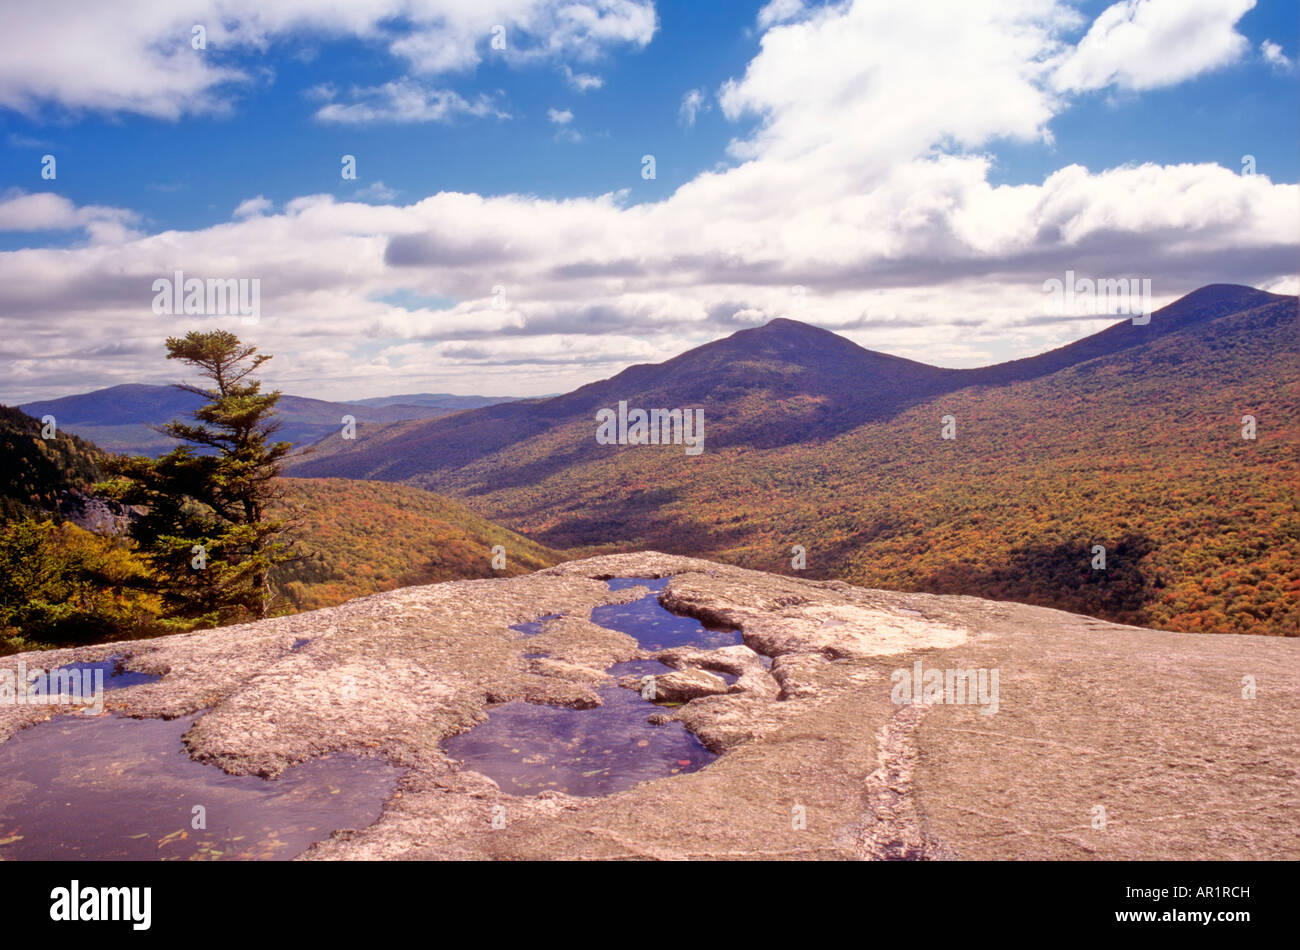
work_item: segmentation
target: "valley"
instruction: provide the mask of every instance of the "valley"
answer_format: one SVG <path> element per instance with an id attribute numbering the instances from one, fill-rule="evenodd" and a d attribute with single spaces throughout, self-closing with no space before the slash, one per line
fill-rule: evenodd
<path id="1" fill-rule="evenodd" d="M 290 474 L 397 481 L 442 493 L 539 542 L 576 553 L 651 548 L 789 573 L 795 544 L 807 549 L 807 575 L 899 589 L 992 597 L 1087 613 L 1115 621 L 1177 630 L 1294 635 L 1300 631 L 1300 533 L 1295 488 L 1300 471 L 1300 327 L 1295 300 L 1240 287 L 1216 284 L 1156 312 L 1147 326 L 1123 323 L 1041 356 L 976 370 L 944 370 L 865 351 L 836 335 L 786 319 L 739 333 L 655 366 L 638 366 L 555 399 L 478 409 L 443 420 L 409 421 L 376 428 L 354 442 L 328 438 L 292 464 Z M 700 406 L 708 420 L 708 451 L 685 459 L 678 447 L 601 445 L 592 435 L 597 410 L 622 400 L 636 406 Z M 955 418 L 958 438 L 943 440 L 941 418 Z M 1091 567 L 1097 544 L 1108 551 L 1105 570 Z M 1243 418 L 1257 420 L 1256 438 L 1243 438 Z"/>

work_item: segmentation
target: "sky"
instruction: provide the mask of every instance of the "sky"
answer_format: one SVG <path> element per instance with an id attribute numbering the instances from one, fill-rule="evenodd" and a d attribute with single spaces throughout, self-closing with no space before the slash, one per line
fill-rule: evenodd
<path id="1" fill-rule="evenodd" d="M 1116 316 L 1052 311 L 1043 284 L 1076 278 L 1149 280 L 1154 307 L 1215 281 L 1293 294 L 1300 290 L 1300 81 L 1295 0 L 910 0 L 903 2 L 543 0 L 0 0 L 0 403 L 15 404 L 129 382 L 175 382 L 180 368 L 164 359 L 167 336 L 224 327 L 275 357 L 260 371 L 267 384 L 295 394 L 341 400 L 415 391 L 529 396 L 562 391 L 783 316 L 839 332 L 865 347 L 942 366 L 979 366 L 1045 351 L 1106 327 Z M 257 282 L 257 317 L 165 312 L 155 288 L 180 271 L 185 279 Z"/>

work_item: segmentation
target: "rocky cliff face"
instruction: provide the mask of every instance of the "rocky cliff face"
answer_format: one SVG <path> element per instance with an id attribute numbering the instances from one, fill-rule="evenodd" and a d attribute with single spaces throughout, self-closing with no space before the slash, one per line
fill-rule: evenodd
<path id="1" fill-rule="evenodd" d="M 99 534 L 116 535 L 125 534 L 138 513 L 137 509 L 78 490 L 61 491 L 56 503 L 57 513 L 84 530 Z"/>
<path id="2" fill-rule="evenodd" d="M 519 577 L 405 588 L 324 610 L 203 633 L 3 658 L 0 669 L 121 656 L 129 669 L 160 674 L 162 679 L 107 693 L 106 709 L 137 718 L 202 714 L 185 738 L 192 756 L 234 773 L 274 776 L 298 762 L 339 751 L 378 757 L 408 770 L 376 823 L 317 843 L 307 859 L 372 858 L 1047 858 L 1300 858 L 1293 818 L 1300 766 L 1293 729 L 1300 718 L 1300 640 L 1181 634 L 1115 625 L 1062 612 L 970 598 L 896 593 L 766 574 L 688 558 L 645 553 L 587 559 Z M 587 620 L 593 607 L 636 600 L 646 589 L 609 590 L 610 577 L 671 577 L 660 601 L 672 611 L 741 630 L 744 645 L 712 650 L 677 647 L 653 655 L 682 674 L 663 677 L 678 705 L 646 708 L 657 720 L 679 720 L 719 757 L 699 771 L 651 780 L 608 796 L 579 798 L 553 791 L 518 797 L 444 753 L 441 742 L 480 723 L 496 703 L 512 701 L 586 708 L 599 704 L 613 664 L 650 657 L 632 638 Z M 52 714 L 50 707 L 0 705 L 0 741 Z M 511 626 L 559 614 L 527 637 Z"/>

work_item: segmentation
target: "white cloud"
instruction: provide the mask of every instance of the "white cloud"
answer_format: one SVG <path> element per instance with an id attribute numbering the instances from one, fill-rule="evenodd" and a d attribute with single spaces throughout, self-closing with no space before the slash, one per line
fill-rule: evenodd
<path id="1" fill-rule="evenodd" d="M 1033 184 L 992 185 L 986 147 L 1004 138 L 1044 142 L 1051 119 L 1070 104 L 1051 84 L 1074 20 L 1071 9 L 1052 0 L 1016 0 L 983 6 L 957 1 L 914 5 L 918 16 L 899 17 L 886 5 L 861 2 L 821 8 L 769 30 L 744 74 L 726 85 L 719 101 L 727 117 L 756 116 L 755 130 L 733 145 L 740 164 L 700 174 L 661 200 L 632 204 L 627 191 L 565 200 L 443 192 L 398 206 L 307 195 L 278 210 L 195 230 L 118 237 L 112 244 L 0 252 L 0 337 L 11 341 L 5 399 L 26 399 L 133 379 L 165 381 L 175 372 L 159 355 L 180 322 L 152 314 L 150 282 L 180 267 L 196 276 L 261 277 L 263 321 L 255 327 L 230 326 L 275 356 L 267 381 L 290 391 L 337 397 L 438 384 L 452 390 L 535 394 L 565 389 L 776 316 L 792 316 L 838 329 L 864 345 L 932 362 L 969 366 L 1037 352 L 1097 330 L 1097 323 L 1026 325 L 1042 308 L 1042 283 L 1069 270 L 1097 277 L 1150 276 L 1157 306 L 1212 280 L 1294 287 L 1300 187 L 1206 163 L 1089 168 L 1070 163 Z M 0 220 L 84 220 L 90 213 L 67 204 L 25 209 L 4 199 Z M 410 298 L 452 302 L 411 310 L 382 301 L 400 291 Z M 807 287 L 807 307 L 796 311 L 790 287 Z M 503 287 L 505 307 L 493 307 L 495 287 Z"/>
<path id="2" fill-rule="evenodd" d="M 0 197 L 0 231 L 36 231 L 51 230 L 58 231 L 112 224 L 124 227 L 136 219 L 136 215 L 129 210 L 93 205 L 79 207 L 66 198 L 51 192 L 25 193 L 19 190 L 12 190 Z"/>
<path id="3" fill-rule="evenodd" d="M 584 73 L 578 73 L 566 64 L 562 70 L 568 85 L 579 93 L 602 88 L 604 81 L 600 76 Z"/>
<path id="4" fill-rule="evenodd" d="M 800 0 L 771 0 L 765 6 L 761 8 L 757 17 L 757 25 L 763 31 L 773 26 L 797 19 L 805 13 L 804 3 Z"/>
<path id="5" fill-rule="evenodd" d="M 351 89 L 349 102 L 329 102 L 314 114 L 322 122 L 348 124 L 447 122 L 458 116 L 508 118 L 509 114 L 497 108 L 488 96 L 481 94 L 470 100 L 451 90 L 430 88 L 415 80 L 407 78 L 377 86 Z"/>
<path id="6" fill-rule="evenodd" d="M 1281 74 L 1289 74 L 1295 71 L 1296 63 L 1287 57 L 1280 45 L 1266 38 L 1260 45 L 1260 51 L 1263 58 L 1274 70 Z"/>
<path id="7" fill-rule="evenodd" d="M 356 191 L 355 197 L 364 201 L 370 201 L 387 202 L 393 200 L 399 193 L 378 180 L 373 183 Z"/>
<path id="8" fill-rule="evenodd" d="M 267 213 L 272 207 L 272 202 L 260 194 L 253 198 L 247 199 L 239 204 L 233 212 L 233 217 L 237 219 L 258 216 Z"/>
<path id="9" fill-rule="evenodd" d="M 613 47 L 645 47 L 658 27 L 651 0 L 362 0 L 324 5 L 317 0 L 123 0 L 112 3 L 88 3 L 83 0 L 45 0 L 40 4 L 6 4 L 0 39 L 0 106 L 32 115 L 47 106 L 76 110 L 137 113 L 164 119 L 228 110 L 233 96 L 255 81 L 255 72 L 239 66 L 237 56 L 263 53 L 276 42 L 357 38 L 385 49 L 403 61 L 409 73 L 425 77 L 470 70 L 490 54 L 517 65 L 543 61 L 592 61 Z M 508 45 L 502 52 L 489 49 L 493 28 L 503 25 Z M 193 49 L 191 30 L 196 23 L 206 29 L 206 50 Z"/>
<path id="10" fill-rule="evenodd" d="M 1074 50 L 1061 60 L 1054 77 L 1055 88 L 1064 91 L 1087 91 L 1112 85 L 1140 91 L 1172 85 L 1237 61 L 1249 48 L 1248 40 L 1234 29 L 1238 20 L 1255 5 L 1255 0 L 1122 0 L 1103 10 Z"/>
<path id="11" fill-rule="evenodd" d="M 709 111 L 711 107 L 705 99 L 705 92 L 702 88 L 689 90 L 683 97 L 679 109 L 679 121 L 688 127 L 693 126 L 699 113 Z"/>
<path id="12" fill-rule="evenodd" d="M 761 128 L 749 139 L 732 144 L 735 156 L 790 159 L 817 151 L 864 168 L 882 171 L 944 143 L 972 149 L 1000 136 L 1025 140 L 1045 139 L 1047 123 L 1061 106 L 1057 96 L 1045 88 L 1047 58 L 1061 51 L 1060 33 L 1073 19 L 1073 12 L 1048 0 L 1008 0 L 992 5 L 947 0 L 910 4 L 904 17 L 892 5 L 860 3 L 817 9 L 807 21 L 775 27 L 764 35 L 760 51 L 741 78 L 724 84 L 719 97 L 724 114 L 733 120 L 752 114 L 763 119 Z"/>
<path id="13" fill-rule="evenodd" d="M 573 120 L 573 113 L 569 110 L 559 110 L 551 108 L 547 110 L 547 115 L 550 122 L 560 125 L 565 125 L 569 123 Z"/>

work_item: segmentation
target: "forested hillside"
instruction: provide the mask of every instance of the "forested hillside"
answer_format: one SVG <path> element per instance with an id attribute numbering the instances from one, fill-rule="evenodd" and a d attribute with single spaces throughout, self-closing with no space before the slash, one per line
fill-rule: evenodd
<path id="1" fill-rule="evenodd" d="M 1216 284 L 1156 312 L 1147 326 L 1124 322 L 1048 354 L 977 370 L 943 370 L 875 355 L 827 332 L 785 320 L 699 348 L 658 366 L 636 368 L 558 399 L 471 411 L 446 419 L 397 425 L 346 446 L 328 444 L 295 472 L 354 470 L 369 477 L 401 479 L 460 499 L 484 516 L 556 547 L 595 550 L 654 549 L 724 559 L 766 570 L 790 570 L 794 544 L 807 549 L 807 574 L 879 586 L 1010 599 L 1088 613 L 1114 620 L 1183 630 L 1291 634 L 1300 630 L 1300 557 L 1296 507 L 1300 330 L 1296 299 Z M 591 408 L 621 399 L 640 407 L 703 405 L 707 422 L 704 454 L 686 457 L 680 446 L 597 446 Z M 957 438 L 941 439 L 941 418 L 952 415 Z M 1097 545 L 1105 547 L 1106 569 L 1091 567 Z M 1244 416 L 1255 418 L 1256 438 L 1243 438 Z"/>
<path id="2" fill-rule="evenodd" d="M 431 483 L 460 494 L 485 515 L 556 546 L 645 547 L 721 558 L 760 569 L 791 571 L 791 546 L 807 548 L 807 574 L 881 587 L 982 596 L 1050 606 L 1125 622 L 1180 630 L 1295 635 L 1300 629 L 1300 521 L 1297 517 L 1300 369 L 1294 299 L 1217 319 L 1135 350 L 1100 358 L 1032 381 L 965 388 L 831 439 L 768 450 L 732 446 L 687 459 L 672 447 L 626 447 L 597 462 L 570 468 L 532 484 L 513 484 L 487 461 Z M 512 449 L 512 464 L 521 471 L 591 435 L 586 422 Z M 941 439 L 941 416 L 954 416 L 957 438 Z M 1093 545 L 1106 547 L 1106 569 L 1092 569 Z M 1245 415 L 1256 418 L 1256 439 L 1242 438 Z"/>
<path id="3" fill-rule="evenodd" d="M 308 560 L 280 567 L 275 582 L 296 609 L 315 609 L 396 587 L 461 579 L 515 575 L 547 567 L 563 559 L 560 554 L 490 522 L 456 502 L 418 488 L 403 485 L 336 479 L 306 480 L 284 479 L 284 501 L 272 514 L 293 520 L 293 536 L 314 556 Z M 505 569 L 497 571 L 491 566 L 492 549 L 496 544 L 505 548 Z"/>

